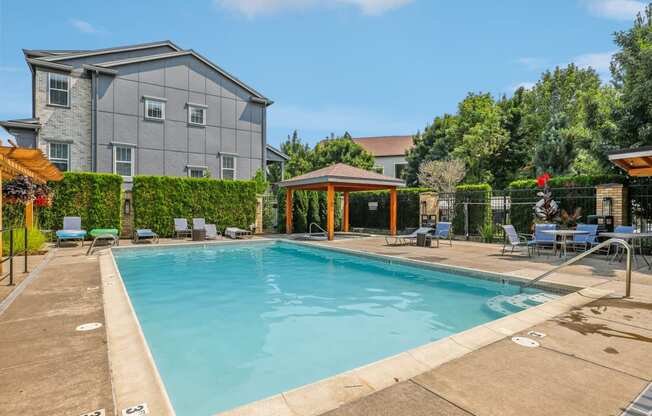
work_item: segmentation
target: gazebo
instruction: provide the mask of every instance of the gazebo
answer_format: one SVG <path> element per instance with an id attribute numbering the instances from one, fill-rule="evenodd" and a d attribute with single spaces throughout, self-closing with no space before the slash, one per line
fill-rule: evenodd
<path id="1" fill-rule="evenodd" d="M 0 188 L 4 179 L 11 179 L 17 176 L 21 175 L 29 177 L 34 183 L 45 183 L 48 181 L 58 181 L 63 179 L 61 172 L 50 162 L 40 149 L 0 146 Z M 33 203 L 30 202 L 25 205 L 25 227 L 32 228 L 34 223 L 33 216 Z M 0 229 L 2 229 L 2 195 L 0 192 Z M 0 233 L 0 247 L 2 247 L 2 233 Z"/>
<path id="2" fill-rule="evenodd" d="M 645 177 L 652 176 L 652 146 L 647 146 L 633 149 L 623 149 L 612 152 L 607 156 L 611 162 L 625 171 L 629 176 L 640 177 Z"/>
<path id="3" fill-rule="evenodd" d="M 328 240 L 334 240 L 334 225 L 335 219 L 334 210 L 335 192 L 343 192 L 343 232 L 349 232 L 349 193 L 357 191 L 380 190 L 389 189 L 390 197 L 390 205 L 389 226 L 391 235 L 396 235 L 397 229 L 397 187 L 405 187 L 405 182 L 399 179 L 386 176 L 373 172 L 347 165 L 340 163 L 320 169 L 280 182 L 279 186 L 287 189 L 286 198 L 286 230 L 287 234 L 292 234 L 292 199 L 294 190 L 327 191 L 327 232 Z"/>

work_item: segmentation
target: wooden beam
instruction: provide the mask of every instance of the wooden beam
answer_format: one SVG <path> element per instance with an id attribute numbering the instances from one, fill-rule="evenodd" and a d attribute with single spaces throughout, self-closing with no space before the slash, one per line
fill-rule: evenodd
<path id="1" fill-rule="evenodd" d="M 349 232 L 349 193 L 350 192 L 346 191 L 343 194 L 343 231 L 345 232 Z"/>
<path id="2" fill-rule="evenodd" d="M 2 221 L 3 215 L 3 207 L 2 192 L 0 192 L 0 229 L 1 231 L 3 227 Z M 3 241 L 3 233 L 0 231 L 0 259 L 2 259 Z M 1 170 L 0 172 L 0 191 L 2 188 L 2 182 L 3 176 Z M 0 263 L 0 274 L 3 274 L 4 268 L 3 269 L 4 263 Z"/>
<path id="3" fill-rule="evenodd" d="M 327 190 L 327 228 L 328 240 L 334 240 L 334 226 L 335 218 L 334 211 L 335 189 L 333 184 L 329 184 Z"/>
<path id="4" fill-rule="evenodd" d="M 389 221 L 390 235 L 397 235 L 397 192 L 395 187 L 390 190 L 390 206 Z"/>
<path id="5" fill-rule="evenodd" d="M 24 217 L 25 227 L 30 230 L 33 228 L 34 223 L 34 219 L 33 215 L 34 211 L 34 207 L 33 202 L 29 201 L 25 206 L 25 210 Z"/>
<path id="6" fill-rule="evenodd" d="M 35 182 L 40 183 L 44 183 L 46 182 L 45 178 L 10 158 L 0 153 L 0 170 L 4 173 L 3 177 L 7 178 L 9 176 L 21 175 L 28 176 Z"/>
<path id="7" fill-rule="evenodd" d="M 291 235 L 292 231 L 292 227 L 293 221 L 292 215 L 293 211 L 293 189 L 286 189 L 286 205 L 285 209 L 286 217 L 286 233 Z"/>
<path id="8" fill-rule="evenodd" d="M 630 176 L 641 177 L 645 177 L 652 176 L 652 167 L 647 167 L 645 168 L 639 168 L 629 169 L 628 173 Z"/>

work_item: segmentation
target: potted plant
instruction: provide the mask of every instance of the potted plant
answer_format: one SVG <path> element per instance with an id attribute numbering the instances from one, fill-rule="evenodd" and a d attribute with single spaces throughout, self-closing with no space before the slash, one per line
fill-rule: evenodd
<path id="1" fill-rule="evenodd" d="M 3 196 L 3 202 L 10 204 L 26 204 L 34 199 L 34 185 L 29 177 L 20 175 L 11 180 L 4 183 L 2 188 Z"/>
<path id="2" fill-rule="evenodd" d="M 551 177 L 548 173 L 545 173 L 537 178 L 537 186 L 542 189 L 536 195 L 541 198 L 535 205 L 534 210 L 535 216 L 538 221 L 546 223 L 551 223 L 556 221 L 558 217 L 559 209 L 557 202 L 553 199 L 551 190 L 548 185 L 548 182 Z"/>

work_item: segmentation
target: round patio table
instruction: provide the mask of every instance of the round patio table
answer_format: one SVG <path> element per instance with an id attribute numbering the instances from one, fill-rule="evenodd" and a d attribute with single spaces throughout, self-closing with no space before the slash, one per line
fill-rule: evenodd
<path id="1" fill-rule="evenodd" d="M 633 253 L 632 254 L 636 267 L 638 267 L 638 258 L 641 257 L 649 268 L 647 269 L 652 269 L 652 265 L 648 260 L 643 253 L 642 244 L 642 240 L 652 238 L 652 232 L 638 233 L 608 232 L 604 232 L 599 234 L 600 237 L 621 239 L 631 243 Z M 610 261 L 615 261 L 618 257 L 622 258 L 622 254 L 618 248 Z"/>
<path id="2" fill-rule="evenodd" d="M 574 230 L 542 230 L 543 233 L 554 235 L 557 237 L 555 244 L 555 251 L 558 244 L 561 248 L 560 253 L 560 257 L 567 257 L 567 245 L 568 241 L 573 239 L 576 235 L 587 235 L 590 233 L 588 231 Z"/>

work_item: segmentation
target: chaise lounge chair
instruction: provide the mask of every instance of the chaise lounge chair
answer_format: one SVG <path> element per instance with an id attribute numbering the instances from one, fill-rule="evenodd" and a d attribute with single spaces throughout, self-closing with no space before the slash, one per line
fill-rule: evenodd
<path id="1" fill-rule="evenodd" d="M 506 250 L 508 246 L 511 246 L 511 253 L 514 253 L 515 249 L 520 249 L 520 247 L 526 247 L 527 249 L 528 256 L 531 256 L 531 246 L 533 245 L 528 237 L 532 237 L 525 234 L 518 234 L 515 229 L 513 225 L 502 225 L 505 235 L 505 239 L 502 250 L 502 255 L 505 255 Z"/>
<path id="2" fill-rule="evenodd" d="M 250 238 L 252 237 L 252 232 L 247 230 L 242 229 L 237 227 L 227 227 L 224 233 L 224 235 L 229 237 L 233 239 Z"/>
<path id="3" fill-rule="evenodd" d="M 385 237 L 386 245 L 390 246 L 393 245 L 405 245 L 410 244 L 411 240 L 416 242 L 417 235 L 424 233 L 434 235 L 435 230 L 431 227 L 421 227 L 416 230 L 410 234 L 406 235 L 388 236 Z M 394 240 L 393 242 L 389 241 L 393 238 Z"/>
<path id="4" fill-rule="evenodd" d="M 436 224 L 435 231 L 433 236 L 437 241 L 437 247 L 439 247 L 439 240 L 448 240 L 448 244 L 452 247 L 452 222 L 437 222 Z"/>
<path id="5" fill-rule="evenodd" d="M 203 218 L 193 218 L 192 221 L 192 227 L 194 230 L 198 230 L 205 229 L 205 224 L 206 226 L 205 219 Z"/>
<path id="6" fill-rule="evenodd" d="M 188 222 L 186 218 L 174 218 L 175 235 L 177 239 L 181 236 L 187 237 L 191 236 L 192 232 L 192 231 L 188 226 Z"/>
<path id="7" fill-rule="evenodd" d="M 70 240 L 80 240 L 83 248 L 86 231 L 81 228 L 81 217 L 69 217 L 65 216 L 63 220 L 63 229 L 56 231 L 57 243 L 57 247 L 61 246 L 60 245 L 61 241 Z"/>
<path id="8" fill-rule="evenodd" d="M 140 242 L 142 240 L 152 240 L 153 243 L 157 243 L 159 242 L 159 238 L 158 234 L 154 232 L 150 229 L 138 229 L 134 231 L 133 238 L 133 242 L 136 243 Z"/>
<path id="9" fill-rule="evenodd" d="M 205 228 L 206 233 L 205 238 L 208 239 L 217 239 L 222 237 L 221 233 L 217 231 L 216 226 L 215 224 L 206 224 L 204 230 Z"/>

